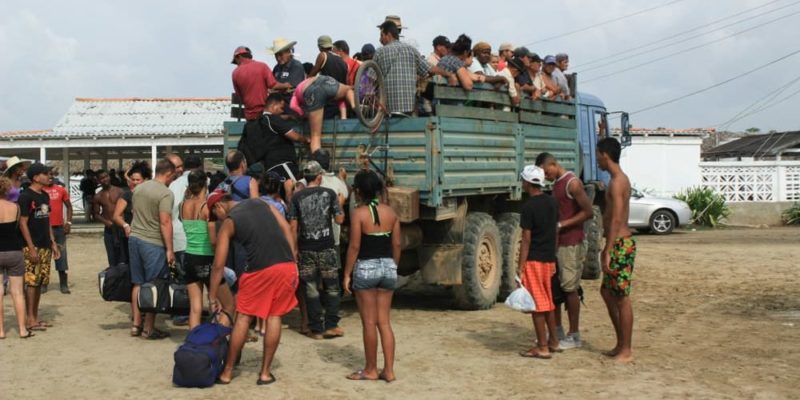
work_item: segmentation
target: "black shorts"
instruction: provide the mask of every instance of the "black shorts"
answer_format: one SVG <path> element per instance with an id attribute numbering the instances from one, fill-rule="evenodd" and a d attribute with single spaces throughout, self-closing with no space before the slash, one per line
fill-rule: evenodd
<path id="1" fill-rule="evenodd" d="M 184 257 L 185 280 L 187 284 L 191 283 L 200 282 L 206 285 L 208 285 L 210 281 L 210 274 L 214 258 L 214 256 L 195 255 L 186 253 Z"/>
<path id="2" fill-rule="evenodd" d="M 274 171 L 286 179 L 296 182 L 302 178 L 298 167 L 296 163 L 292 161 L 278 161 L 278 162 L 267 160 L 264 165 L 268 165 L 267 170 L 270 171 Z"/>

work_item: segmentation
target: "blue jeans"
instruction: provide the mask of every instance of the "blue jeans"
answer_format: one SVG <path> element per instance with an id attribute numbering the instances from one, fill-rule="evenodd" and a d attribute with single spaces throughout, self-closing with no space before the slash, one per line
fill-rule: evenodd
<path id="1" fill-rule="evenodd" d="M 164 278 L 168 277 L 168 270 L 166 262 L 166 248 L 145 241 L 136 237 L 129 237 L 130 262 L 131 280 L 134 285 L 139 285 L 150 282 L 159 277 Z"/>
<path id="2" fill-rule="evenodd" d="M 55 240 L 60 250 L 61 256 L 59 259 L 55 260 L 55 267 L 57 271 L 62 272 L 66 272 L 68 269 L 67 255 L 66 236 L 63 226 L 53 226 L 52 228 Z"/>

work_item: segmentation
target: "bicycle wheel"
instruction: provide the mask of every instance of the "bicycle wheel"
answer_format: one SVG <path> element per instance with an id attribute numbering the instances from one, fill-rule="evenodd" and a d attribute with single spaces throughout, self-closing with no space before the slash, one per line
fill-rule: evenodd
<path id="1" fill-rule="evenodd" d="M 359 68 L 355 77 L 354 90 L 356 105 L 355 112 L 362 124 L 373 133 L 379 128 L 385 115 L 386 109 L 386 96 L 383 75 L 378 65 L 373 61 L 369 60 L 362 63 Z"/>

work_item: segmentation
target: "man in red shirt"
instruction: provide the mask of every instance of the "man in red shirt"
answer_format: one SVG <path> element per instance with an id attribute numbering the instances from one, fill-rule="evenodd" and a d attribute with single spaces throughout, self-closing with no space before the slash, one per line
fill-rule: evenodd
<path id="1" fill-rule="evenodd" d="M 572 172 L 567 170 L 559 164 L 553 155 L 545 152 L 540 154 L 536 160 L 536 165 L 543 168 L 547 179 L 553 182 L 552 195 L 557 200 L 559 208 L 558 235 L 558 270 L 561 287 L 566 296 L 566 306 L 569 316 L 569 331 L 560 343 L 563 349 L 579 348 L 582 344 L 579 329 L 580 300 L 579 291 L 586 251 L 586 247 L 584 243 L 584 222 L 593 217 L 593 211 L 591 202 L 580 179 Z M 560 305 L 556 314 L 556 323 L 560 336 L 563 331 L 560 321 Z"/>
<path id="2" fill-rule="evenodd" d="M 68 191 L 63 187 L 57 184 L 52 168 L 49 173 L 50 180 L 48 185 L 42 190 L 50 196 L 50 223 L 56 243 L 59 248 L 61 253 L 61 257 L 55 261 L 56 269 L 59 275 L 60 291 L 64 294 L 70 294 L 68 283 L 67 273 L 68 269 L 67 256 L 66 235 L 70 233 L 72 223 L 73 209 Z M 64 207 L 67 213 L 66 220 L 64 218 Z"/>
<path id="3" fill-rule="evenodd" d="M 352 86 L 354 85 L 355 80 L 355 76 L 359 68 L 361 63 L 357 60 L 350 57 L 350 51 L 348 43 L 344 40 L 338 40 L 333 43 L 333 52 L 341 57 L 347 66 L 348 70 L 346 84 Z"/>
<path id="4" fill-rule="evenodd" d="M 251 50 L 243 45 L 235 49 L 232 61 L 237 66 L 232 73 L 232 81 L 235 92 L 241 99 L 244 105 L 244 113 L 246 121 L 242 139 L 249 135 L 261 135 L 260 126 L 258 122 L 264 111 L 266 99 L 270 89 L 279 91 L 292 89 L 292 85 L 288 83 L 278 83 L 274 77 L 272 71 L 265 63 L 253 60 Z M 245 154 L 248 164 L 252 165 L 257 161 L 249 149 L 240 149 Z"/>

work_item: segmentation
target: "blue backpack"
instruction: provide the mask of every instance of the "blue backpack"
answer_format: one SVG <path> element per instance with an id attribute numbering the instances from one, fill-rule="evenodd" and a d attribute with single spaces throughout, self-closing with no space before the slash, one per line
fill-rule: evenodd
<path id="1" fill-rule="evenodd" d="M 176 386 L 201 388 L 213 386 L 223 370 L 229 347 L 227 336 L 231 333 L 232 329 L 212 321 L 197 326 L 188 333 L 184 344 L 180 345 L 174 354 L 173 382 Z M 232 318 L 226 313 L 225 314 L 232 322 Z"/>

